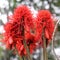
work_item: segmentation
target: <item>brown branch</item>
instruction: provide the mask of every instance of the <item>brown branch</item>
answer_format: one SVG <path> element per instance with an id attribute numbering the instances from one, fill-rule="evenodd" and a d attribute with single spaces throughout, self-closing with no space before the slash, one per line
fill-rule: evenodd
<path id="1" fill-rule="evenodd" d="M 43 58 L 44 60 L 48 60 L 47 51 L 46 44 L 46 40 L 44 36 L 43 37 L 43 41 L 44 39 L 43 44 Z"/>
<path id="2" fill-rule="evenodd" d="M 58 20 L 55 26 L 54 31 L 52 37 L 52 51 L 53 49 L 54 57 L 57 59 L 55 60 L 59 60 L 59 59 L 55 52 L 54 47 L 54 36 L 59 22 L 59 20 Z"/>

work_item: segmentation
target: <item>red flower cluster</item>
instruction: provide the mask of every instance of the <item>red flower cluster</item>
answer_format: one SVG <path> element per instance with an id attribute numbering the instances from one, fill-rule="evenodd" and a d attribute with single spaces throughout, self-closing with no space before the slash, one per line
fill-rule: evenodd
<path id="1" fill-rule="evenodd" d="M 26 53 L 27 55 L 26 50 L 24 46 L 23 40 L 25 39 L 28 47 L 30 51 L 31 54 L 32 52 L 35 48 L 36 46 L 35 37 L 31 32 L 32 29 L 34 25 L 33 24 L 33 18 L 31 13 L 29 9 L 27 8 L 29 7 L 24 6 L 20 6 L 18 7 L 14 10 L 14 13 L 10 18 L 9 22 L 4 26 L 5 30 L 4 37 L 4 43 L 5 43 L 7 48 L 12 49 L 16 48 L 19 54 L 22 55 L 26 55 Z"/>
<path id="2" fill-rule="evenodd" d="M 30 10 L 29 11 L 28 7 L 23 5 L 24 6 L 20 6 L 15 9 L 13 14 L 14 15 L 10 16 L 10 19 L 8 23 L 4 26 L 5 30 L 4 36 L 4 40 L 3 40 L 7 48 L 12 49 L 17 49 L 18 53 L 22 56 L 27 54 L 24 44 L 23 40 L 24 41 L 26 41 L 27 46 L 30 52 L 31 53 L 32 53 L 34 49 L 35 49 L 37 45 L 35 44 L 42 41 L 43 42 L 42 36 L 43 32 L 47 42 L 51 39 L 54 28 L 54 24 L 52 20 L 50 12 L 46 10 L 39 11 L 39 13 L 38 13 L 36 22 L 34 22 L 35 20 L 33 22 L 33 17 Z"/>
<path id="3" fill-rule="evenodd" d="M 46 39 L 46 43 L 48 44 L 52 37 L 52 35 L 54 28 L 54 23 L 51 17 L 51 13 L 47 10 L 42 10 L 40 11 L 39 12 L 37 16 L 37 22 L 36 20 L 37 24 L 36 22 L 36 28 L 37 34 L 39 37 L 41 41 L 40 40 L 41 44 L 43 41 L 42 36 L 43 38 L 43 34 Z"/>

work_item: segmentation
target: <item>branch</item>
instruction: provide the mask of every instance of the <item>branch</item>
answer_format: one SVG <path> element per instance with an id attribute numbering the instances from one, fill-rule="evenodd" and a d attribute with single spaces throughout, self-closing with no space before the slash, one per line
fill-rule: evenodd
<path id="1" fill-rule="evenodd" d="M 59 20 L 58 20 L 55 26 L 54 31 L 52 37 L 52 48 L 54 55 L 57 60 L 59 60 L 59 59 L 55 52 L 54 47 L 54 36 L 59 22 Z"/>

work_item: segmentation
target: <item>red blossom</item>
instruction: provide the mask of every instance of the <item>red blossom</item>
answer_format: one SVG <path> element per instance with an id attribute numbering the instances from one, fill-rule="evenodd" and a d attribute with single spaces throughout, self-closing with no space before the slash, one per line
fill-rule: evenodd
<path id="1" fill-rule="evenodd" d="M 52 18 L 51 17 L 51 13 L 47 10 L 42 10 L 40 11 L 39 11 L 37 16 L 36 27 L 37 35 L 40 39 L 41 41 L 39 42 L 42 42 L 43 41 L 42 36 L 43 32 L 46 39 L 47 43 L 48 44 L 52 37 L 52 35 L 54 28 L 54 23 Z"/>
<path id="2" fill-rule="evenodd" d="M 7 48 L 12 49 L 16 48 L 19 54 L 22 56 L 27 54 L 26 50 L 24 46 L 23 40 L 25 39 L 26 41 L 27 46 L 29 49 L 31 54 L 32 52 L 36 47 L 35 36 L 31 34 L 31 31 L 34 26 L 33 23 L 33 18 L 31 12 L 28 8 L 27 6 L 21 6 L 17 7 L 14 11 L 14 13 L 10 18 L 9 22 L 4 26 L 5 30 L 4 37 L 4 43 L 5 43 Z"/>
<path id="3" fill-rule="evenodd" d="M 19 24 L 23 24 L 25 26 L 23 27 L 29 26 L 30 28 L 33 27 L 33 17 L 30 10 L 30 9 L 26 6 L 23 5 L 18 7 L 14 10 L 14 14 L 13 15 L 11 19 L 10 17 L 11 21 L 14 21 L 18 23 Z M 23 22 L 23 20 L 24 20 L 24 21 Z"/>
<path id="4" fill-rule="evenodd" d="M 34 35 L 29 32 L 30 33 L 26 33 L 25 36 L 26 42 L 28 47 L 30 51 L 31 54 L 34 50 L 35 48 L 36 50 L 37 45 L 36 44 L 37 42 L 35 38 L 35 35 Z"/>
<path id="5" fill-rule="evenodd" d="M 33 17 L 31 13 L 31 12 L 28 7 L 23 5 L 24 6 L 20 6 L 15 9 L 13 14 L 14 15 L 10 16 L 9 20 L 10 19 L 8 23 L 4 26 L 5 30 L 4 36 L 4 40 L 3 40 L 7 48 L 12 49 L 16 49 L 21 56 L 26 55 L 27 55 L 27 53 L 24 45 L 23 40 L 25 40 L 28 48 L 31 54 L 33 52 L 37 45 L 35 44 L 38 43 L 39 41 L 42 42 L 43 42 L 42 37 L 42 33 L 44 29 L 44 35 L 47 41 L 49 41 L 51 39 L 54 28 L 54 24 L 52 19 L 51 16 L 50 12 L 46 10 L 43 10 L 39 11 L 38 15 L 37 16 L 36 23 L 34 20 L 33 22 Z M 34 25 L 35 23 L 35 27 Z"/>

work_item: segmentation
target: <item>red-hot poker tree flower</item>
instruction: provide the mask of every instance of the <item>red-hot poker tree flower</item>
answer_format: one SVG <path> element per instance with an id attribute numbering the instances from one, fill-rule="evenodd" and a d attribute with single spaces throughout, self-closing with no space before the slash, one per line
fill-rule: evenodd
<path id="1" fill-rule="evenodd" d="M 27 31 L 25 34 L 25 39 L 27 44 L 31 54 L 36 47 L 36 42 L 37 42 L 35 38 L 35 35 L 30 33 L 31 32 L 28 33 Z"/>
<path id="2" fill-rule="evenodd" d="M 51 13 L 47 10 L 42 10 L 38 12 L 36 24 L 36 29 L 38 38 L 40 38 L 40 42 L 43 43 L 42 35 L 44 34 L 44 36 L 46 39 L 46 43 L 48 44 L 52 37 L 52 35 L 54 28 L 54 23 L 52 18 L 51 17 Z"/>
<path id="3" fill-rule="evenodd" d="M 12 49 L 17 49 L 18 53 L 21 55 L 26 55 L 27 54 L 26 51 L 25 46 L 24 48 L 23 40 L 26 40 L 27 47 L 29 48 L 31 54 L 32 52 L 36 47 L 36 43 L 34 34 L 31 33 L 31 31 L 34 26 L 33 21 L 33 17 L 30 10 L 29 11 L 28 7 L 23 5 L 24 6 L 20 6 L 15 9 L 13 14 L 10 19 L 8 23 L 4 26 L 5 30 L 4 36 L 4 40 L 3 40 L 6 45 L 7 48 Z"/>

